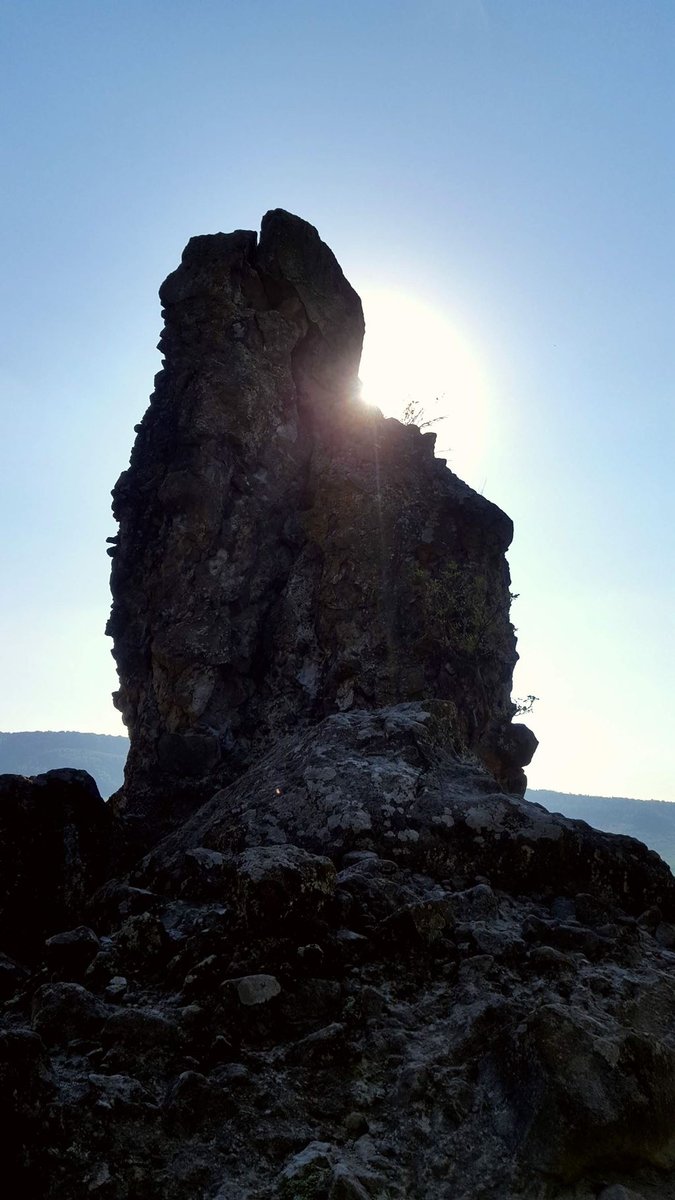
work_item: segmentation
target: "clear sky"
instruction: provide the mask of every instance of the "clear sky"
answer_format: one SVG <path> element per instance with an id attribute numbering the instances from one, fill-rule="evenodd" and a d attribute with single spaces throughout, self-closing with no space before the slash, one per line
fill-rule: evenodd
<path id="1" fill-rule="evenodd" d="M 529 774 L 532 787 L 675 800 L 673 724 L 675 553 L 674 529 L 675 5 L 669 0 L 138 0 L 4 0 L 0 13 L 1 222 L 0 499 L 2 525 L 0 729 L 123 731 L 109 698 L 116 679 L 103 629 L 109 605 L 105 538 L 114 532 L 108 492 L 124 467 L 158 367 L 159 286 L 192 234 L 258 226 L 265 209 L 282 206 L 315 223 L 364 299 L 368 330 L 362 376 L 366 393 L 394 415 L 410 397 L 448 418 L 436 427 L 449 464 L 513 516 L 517 533 L 510 556 L 521 659 L 514 691 L 540 696 L 530 723 L 542 742 Z"/>

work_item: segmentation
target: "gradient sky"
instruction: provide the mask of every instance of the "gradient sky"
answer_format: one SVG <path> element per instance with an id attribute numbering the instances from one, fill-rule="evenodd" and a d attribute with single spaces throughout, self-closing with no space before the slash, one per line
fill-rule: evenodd
<path id="1" fill-rule="evenodd" d="M 542 743 L 529 773 L 532 787 L 675 800 L 673 725 L 675 550 L 674 454 L 675 6 L 671 0 L 187 0 L 4 0 L 0 12 L 1 222 L 2 237 L 0 387 L 2 414 L 0 502 L 3 535 L 0 728 L 123 731 L 109 698 L 116 678 L 103 630 L 109 605 L 105 537 L 115 532 L 108 493 L 124 466 L 159 365 L 159 288 L 191 234 L 256 227 L 267 208 L 283 206 L 315 223 L 364 300 L 368 329 L 362 378 L 368 396 L 394 415 L 410 397 L 448 418 L 438 425 L 439 449 L 459 473 L 512 516 L 517 531 L 510 557 L 520 655 L 514 694 L 540 696 L 530 723 Z"/>

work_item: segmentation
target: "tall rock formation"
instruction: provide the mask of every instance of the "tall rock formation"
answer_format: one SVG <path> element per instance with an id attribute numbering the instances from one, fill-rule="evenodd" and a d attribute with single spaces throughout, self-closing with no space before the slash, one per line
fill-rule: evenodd
<path id="1" fill-rule="evenodd" d="M 160 344 L 165 360 L 130 459 L 112 494 L 120 532 L 111 550 L 113 606 L 109 624 L 120 680 L 117 698 L 132 744 L 118 809 L 141 824 L 148 840 L 239 774 L 278 737 L 335 713 L 432 697 L 449 702 L 449 740 L 477 752 L 507 788 L 522 791 L 533 740 L 522 726 L 512 726 L 511 679 L 517 652 L 509 614 L 509 573 L 504 555 L 513 534 L 509 517 L 458 479 L 434 453 L 435 435 L 389 419 L 360 402 L 357 377 L 364 327 L 360 300 L 313 227 L 280 209 L 265 215 L 259 238 L 250 230 L 193 238 L 160 292 L 165 322 Z"/>
<path id="2" fill-rule="evenodd" d="M 508 618 L 508 519 L 433 459 L 433 440 L 361 406 L 354 394 L 362 328 L 360 304 L 314 229 L 278 211 L 265 218 L 260 245 L 250 232 L 195 240 L 164 289 L 166 366 L 115 499 L 121 525 L 114 556 L 112 629 L 132 747 L 126 789 L 105 807 L 87 775 L 69 771 L 0 780 L 0 815 L 7 842 L 0 909 L 0 1120 L 6 1136 L 5 1175 L 18 1178 L 18 1194 L 50 1200 L 137 1200 L 675 1200 L 675 879 L 659 857 L 631 838 L 603 834 L 509 794 L 497 782 L 519 788 L 529 734 L 509 725 L 514 641 Z M 149 852 L 130 864 L 130 821 L 117 821 L 115 809 L 140 824 Z"/>

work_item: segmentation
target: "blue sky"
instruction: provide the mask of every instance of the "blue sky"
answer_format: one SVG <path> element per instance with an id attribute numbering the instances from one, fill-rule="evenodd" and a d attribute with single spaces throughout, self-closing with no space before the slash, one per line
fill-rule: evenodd
<path id="1" fill-rule="evenodd" d="M 675 6 L 668 0 L 308 0 L 157 1 L 5 0 L 0 13 L 0 97 L 2 193 L 0 516 L 3 532 L 0 729 L 121 730 L 108 696 L 116 682 L 107 640 L 109 491 L 124 466 L 158 366 L 158 288 L 193 233 L 257 227 L 266 208 L 284 206 L 315 223 L 366 302 L 366 378 L 373 398 L 393 414 L 416 383 L 427 412 L 449 414 L 438 427 L 440 449 L 460 473 L 513 516 L 517 533 L 510 553 L 520 653 L 515 692 L 540 696 L 531 723 L 542 742 L 529 776 L 533 787 L 675 800 L 672 752 L 675 569 L 673 280 L 675 263 Z M 388 328 L 399 366 L 386 368 Z"/>

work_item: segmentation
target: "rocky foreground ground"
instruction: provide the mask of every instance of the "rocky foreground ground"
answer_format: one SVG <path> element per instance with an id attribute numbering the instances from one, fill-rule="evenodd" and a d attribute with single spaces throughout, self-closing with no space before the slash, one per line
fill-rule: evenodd
<path id="1" fill-rule="evenodd" d="M 3 1129 L 27 1196 L 235 1200 L 360 1200 L 380 1198 L 618 1200 L 675 1196 L 671 1172 L 675 1156 L 675 881 L 658 857 L 633 840 L 605 835 L 496 790 L 485 769 L 442 748 L 442 705 L 403 705 L 375 712 L 338 715 L 276 748 L 120 879 L 103 881 L 115 831 L 87 776 L 59 771 L 28 782 L 2 777 L 3 812 L 34 836 L 23 859 L 6 862 L 5 942 L 14 953 L 3 959 Z M 51 860 L 51 878 L 39 873 L 42 858 Z"/>

